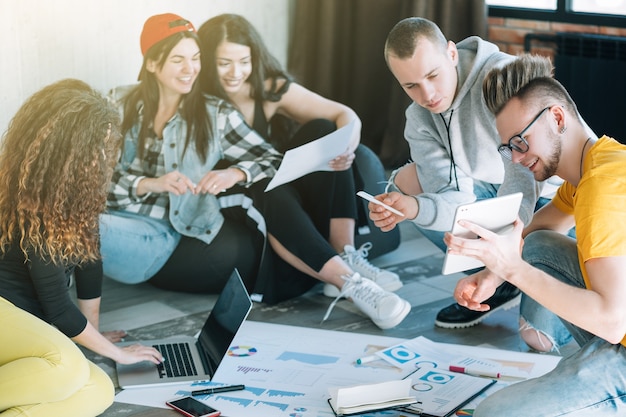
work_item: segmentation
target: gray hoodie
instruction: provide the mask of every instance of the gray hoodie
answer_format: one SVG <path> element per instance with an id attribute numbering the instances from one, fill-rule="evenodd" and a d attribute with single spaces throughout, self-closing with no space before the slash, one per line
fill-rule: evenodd
<path id="1" fill-rule="evenodd" d="M 415 103 L 411 104 L 406 111 L 405 137 L 409 144 L 412 158 L 416 163 L 418 174 L 424 193 L 416 196 L 419 206 L 419 211 L 414 223 L 422 228 L 446 232 L 451 229 L 455 211 L 458 205 L 475 201 L 474 180 L 500 185 L 498 195 L 504 195 L 519 191 L 524 193 L 520 216 L 525 225 L 530 221 L 542 185 L 536 182 L 528 169 L 501 157 L 497 150 L 501 142 L 495 126 L 495 118 L 487 108 L 482 95 L 482 83 L 488 71 L 494 67 L 503 65 L 515 57 L 499 51 L 497 46 L 472 35 L 457 44 L 459 59 L 457 67 L 458 79 L 457 94 L 450 108 L 445 113 L 435 114 Z M 451 166 L 452 157 L 456 167 L 456 178 Z"/>

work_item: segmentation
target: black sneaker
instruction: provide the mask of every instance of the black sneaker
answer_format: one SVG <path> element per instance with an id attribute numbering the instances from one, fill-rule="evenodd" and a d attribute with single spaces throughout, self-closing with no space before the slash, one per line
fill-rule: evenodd
<path id="1" fill-rule="evenodd" d="M 452 329 L 459 328 L 468 328 L 476 325 L 498 310 L 507 310 L 516 306 L 520 303 L 521 295 L 520 290 L 516 287 L 506 281 L 498 287 L 494 295 L 484 302 L 491 307 L 490 310 L 483 312 L 471 310 L 456 303 L 442 309 L 436 316 L 435 325 L 439 327 Z"/>

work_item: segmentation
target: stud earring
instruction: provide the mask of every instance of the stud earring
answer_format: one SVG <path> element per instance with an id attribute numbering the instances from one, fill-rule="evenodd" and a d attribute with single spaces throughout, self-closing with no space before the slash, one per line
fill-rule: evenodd
<path id="1" fill-rule="evenodd" d="M 565 125 L 564 126 L 563 125 L 559 131 L 560 135 L 561 134 L 565 133 L 566 129 L 567 129 Z"/>

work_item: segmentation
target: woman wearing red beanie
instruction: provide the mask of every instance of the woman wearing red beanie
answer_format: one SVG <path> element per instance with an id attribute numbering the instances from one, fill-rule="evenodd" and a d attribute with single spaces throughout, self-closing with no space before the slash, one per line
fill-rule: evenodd
<path id="1" fill-rule="evenodd" d="M 146 281 L 165 289 L 192 292 L 219 292 L 234 268 L 238 269 L 255 300 L 272 303 L 304 293 L 320 280 L 345 290 L 340 294 L 347 296 L 381 328 L 395 327 L 408 313 L 411 306 L 395 294 L 385 291 L 372 281 L 360 278 L 320 234 L 288 186 L 279 187 L 279 197 L 271 201 L 284 207 L 284 227 L 297 231 L 287 242 L 277 240 L 261 215 L 267 203 L 263 190 L 280 163 L 282 155 L 246 124 L 241 114 L 224 100 L 202 94 L 197 80 L 200 70 L 200 49 L 195 29 L 190 22 L 174 14 L 152 16 L 146 21 L 141 37 L 141 46 L 144 57 L 138 85 L 114 90 L 112 96 L 123 111 L 122 132 L 125 138 L 123 152 L 115 173 L 108 203 L 110 210 L 101 220 L 102 247 L 105 275 L 124 282 Z"/>

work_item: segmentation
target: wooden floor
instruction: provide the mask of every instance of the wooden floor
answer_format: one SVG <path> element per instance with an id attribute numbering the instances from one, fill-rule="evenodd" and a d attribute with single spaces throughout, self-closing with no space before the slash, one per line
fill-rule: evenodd
<path id="1" fill-rule="evenodd" d="M 405 285 L 397 293 L 411 303 L 412 309 L 408 317 L 394 329 L 381 330 L 357 310 L 351 302 L 344 300 L 339 302 L 329 319 L 322 324 L 321 320 L 331 300 L 323 295 L 321 284 L 303 296 L 272 306 L 256 303 L 248 319 L 258 321 L 407 338 L 423 335 L 435 341 L 471 345 L 480 345 L 522 351 L 528 350 L 517 334 L 517 322 L 518 308 L 497 312 L 476 327 L 459 330 L 448 330 L 435 327 L 433 323 L 438 311 L 453 302 L 451 295 L 456 281 L 461 275 L 442 276 L 440 272 L 443 255 L 434 245 L 422 236 L 412 224 L 404 222 L 401 228 L 402 243 L 398 249 L 372 260 L 377 266 L 387 268 L 399 274 Z M 129 340 L 188 334 L 193 335 L 200 328 L 216 299 L 215 295 L 180 294 L 156 289 L 148 284 L 125 285 L 105 278 L 102 307 L 101 330 L 123 329 L 129 333 Z M 114 403 L 102 416 L 110 417 L 127 416 L 177 416 L 174 412 L 118 403 Z M 116 383 L 117 379 L 112 361 L 89 353 L 89 357 L 105 370 Z"/>

